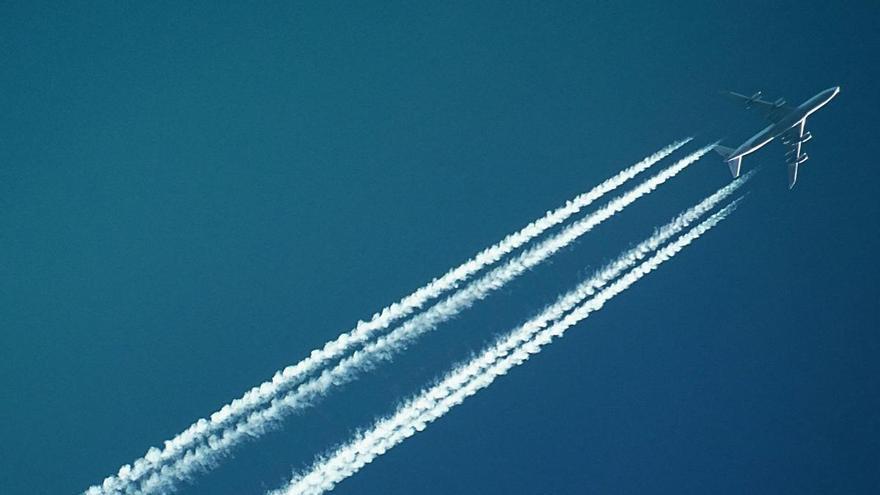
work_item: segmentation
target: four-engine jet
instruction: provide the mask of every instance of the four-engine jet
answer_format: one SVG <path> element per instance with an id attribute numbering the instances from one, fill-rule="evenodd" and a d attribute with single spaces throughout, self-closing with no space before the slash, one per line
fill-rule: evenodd
<path id="1" fill-rule="evenodd" d="M 757 108 L 772 123 L 736 149 L 716 146 L 715 150 L 724 157 L 734 178 L 739 176 L 743 157 L 759 149 L 777 137 L 790 148 L 786 154 L 788 170 L 788 184 L 790 190 L 797 180 L 798 166 L 808 159 L 807 154 L 801 152 L 802 144 L 812 137 L 810 133 L 805 131 L 806 119 L 838 94 L 840 90 L 839 85 L 821 92 L 797 107 L 788 106 L 783 98 L 772 102 L 762 100 L 760 91 L 750 97 L 729 91 L 728 95 L 745 102 L 747 108 Z"/>

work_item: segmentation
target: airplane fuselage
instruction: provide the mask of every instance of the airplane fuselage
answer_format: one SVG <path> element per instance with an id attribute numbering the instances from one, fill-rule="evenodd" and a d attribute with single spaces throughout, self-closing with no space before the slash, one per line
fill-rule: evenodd
<path id="1" fill-rule="evenodd" d="M 825 90 L 816 95 L 797 107 L 787 115 L 782 118 L 779 122 L 772 124 L 753 136 L 734 151 L 728 158 L 728 160 L 734 160 L 754 152 L 761 148 L 793 127 L 797 126 L 810 115 L 829 102 L 840 91 L 840 87 L 836 86 Z"/>

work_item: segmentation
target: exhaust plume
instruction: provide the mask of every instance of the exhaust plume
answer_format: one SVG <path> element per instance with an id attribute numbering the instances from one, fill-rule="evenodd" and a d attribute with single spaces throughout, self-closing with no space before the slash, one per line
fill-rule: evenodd
<path id="1" fill-rule="evenodd" d="M 137 493 L 169 492 L 176 482 L 189 479 L 194 473 L 208 471 L 233 448 L 246 439 L 259 437 L 293 412 L 306 408 L 337 387 L 351 382 L 383 361 L 387 361 L 403 350 L 418 337 L 453 317 L 548 258 L 643 196 L 651 192 L 705 155 L 715 145 L 708 145 L 690 154 L 588 215 L 474 281 L 450 296 L 344 358 L 335 366 L 322 372 L 281 397 L 274 399 L 263 409 L 253 411 L 240 421 L 209 437 L 208 442 L 187 451 L 180 457 L 144 478 Z"/>
<path id="2" fill-rule="evenodd" d="M 719 211 L 659 251 L 592 298 L 588 299 L 595 291 L 664 242 L 729 195 L 751 176 L 747 175 L 719 191 L 659 229 L 650 237 L 609 264 L 594 276 L 563 296 L 537 316 L 516 329 L 471 361 L 457 367 L 438 383 L 400 406 L 395 414 L 379 421 L 368 432 L 356 434 L 356 438 L 314 464 L 308 473 L 294 477 L 287 487 L 269 493 L 270 495 L 317 494 L 330 490 L 340 481 L 354 474 L 377 457 L 425 427 L 473 394 L 490 385 L 495 379 L 539 352 L 556 337 L 562 336 L 566 330 L 599 309 L 609 300 L 632 285 L 725 218 L 737 207 L 739 199 Z M 557 321 L 548 328 L 550 321 Z M 574 308 L 567 316 L 561 316 Z"/>
<path id="3" fill-rule="evenodd" d="M 359 321 L 353 329 L 340 335 L 299 362 L 275 373 L 272 379 L 256 386 L 206 418 L 199 419 L 182 432 L 164 443 L 163 448 L 151 447 L 142 458 L 121 467 L 116 475 L 107 477 L 100 486 L 93 486 L 85 493 L 92 494 L 130 491 L 128 486 L 159 466 L 182 455 L 191 447 L 208 439 L 224 428 L 255 409 L 263 406 L 333 360 L 344 355 L 393 323 L 412 314 L 428 302 L 455 288 L 480 270 L 496 262 L 541 234 L 564 221 L 606 194 L 612 191 L 691 141 L 690 137 L 669 145 L 606 180 L 587 192 L 579 195 L 558 208 L 547 212 L 544 216 L 482 251 L 473 257 L 400 300 L 375 313 L 369 321 Z"/>

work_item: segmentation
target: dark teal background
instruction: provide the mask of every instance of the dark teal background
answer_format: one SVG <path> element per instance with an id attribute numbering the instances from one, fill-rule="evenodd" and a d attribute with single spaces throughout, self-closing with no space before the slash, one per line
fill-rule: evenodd
<path id="1" fill-rule="evenodd" d="M 338 487 L 337 493 L 876 493 L 880 488 L 880 300 L 878 288 L 877 70 L 880 10 L 875 2 L 695 2 L 299 3 L 3 2 L 0 18 L 0 494 L 76 493 L 307 353 L 492 242 L 675 139 L 696 134 L 687 152 L 721 137 L 734 147 L 765 124 L 716 94 L 722 88 L 799 102 L 832 85 L 842 85 L 842 93 L 807 124 L 814 136 L 796 189 L 786 191 L 782 146 L 774 143 L 744 161 L 746 169 L 764 164 L 738 213 L 538 356 Z M 312 460 L 500 332 L 523 320 L 620 250 L 729 180 L 726 168 L 714 154 L 506 289 L 423 340 L 408 353 L 247 447 L 182 493 L 263 493 Z"/>

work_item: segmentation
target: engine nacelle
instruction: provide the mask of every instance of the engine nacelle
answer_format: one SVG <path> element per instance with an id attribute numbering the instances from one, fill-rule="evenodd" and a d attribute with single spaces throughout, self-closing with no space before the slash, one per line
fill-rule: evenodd
<path id="1" fill-rule="evenodd" d="M 807 161 L 808 159 L 808 155 L 805 153 L 800 156 L 796 163 L 799 165 Z"/>
<path id="2" fill-rule="evenodd" d="M 810 140 L 812 137 L 811 133 L 808 131 L 803 133 L 803 135 L 798 138 L 792 138 L 787 136 L 783 136 L 780 140 L 783 144 L 788 145 L 794 145 L 798 143 L 798 142 L 802 144 Z"/>
<path id="3" fill-rule="evenodd" d="M 779 108 L 783 107 L 786 103 L 786 102 L 783 98 L 779 98 L 774 102 L 774 106 L 777 108 Z"/>

